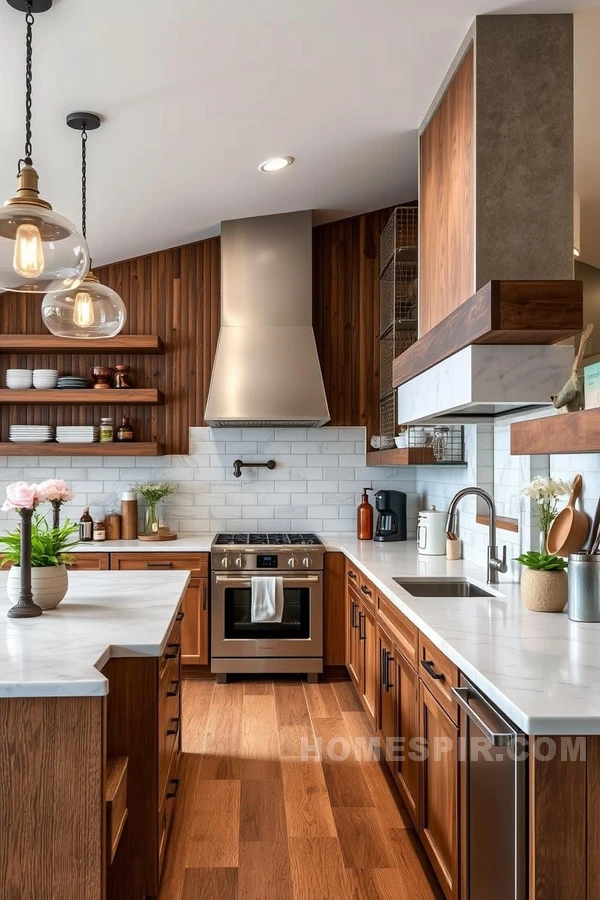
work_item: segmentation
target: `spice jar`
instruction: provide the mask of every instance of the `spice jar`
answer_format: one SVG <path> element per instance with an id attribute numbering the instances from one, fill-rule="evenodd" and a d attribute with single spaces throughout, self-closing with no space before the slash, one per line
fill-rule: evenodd
<path id="1" fill-rule="evenodd" d="M 115 366 L 114 385 L 115 389 L 129 389 L 133 388 L 130 374 L 131 370 L 131 366 L 122 364 Z"/>
<path id="2" fill-rule="evenodd" d="M 134 437 L 133 429 L 130 422 L 130 418 L 123 416 L 121 422 L 121 424 L 118 429 L 116 438 L 118 442 L 122 442 L 133 441 Z"/>
<path id="3" fill-rule="evenodd" d="M 93 542 L 101 542 L 106 540 L 106 532 L 105 525 L 104 521 L 100 520 L 95 522 L 93 528 Z"/>
<path id="4" fill-rule="evenodd" d="M 113 442 L 114 432 L 113 421 L 111 417 L 104 417 L 106 418 L 101 418 L 99 432 L 99 442 Z"/>

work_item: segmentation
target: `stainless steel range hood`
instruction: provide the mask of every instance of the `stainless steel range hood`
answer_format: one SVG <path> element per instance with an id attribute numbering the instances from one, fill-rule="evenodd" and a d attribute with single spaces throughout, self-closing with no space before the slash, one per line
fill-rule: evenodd
<path id="1" fill-rule="evenodd" d="M 260 426 L 317 426 L 325 424 L 330 418 L 312 325 L 312 210 L 223 222 L 221 228 L 221 324 L 205 414 L 205 421 L 212 427 L 237 425 Z"/>

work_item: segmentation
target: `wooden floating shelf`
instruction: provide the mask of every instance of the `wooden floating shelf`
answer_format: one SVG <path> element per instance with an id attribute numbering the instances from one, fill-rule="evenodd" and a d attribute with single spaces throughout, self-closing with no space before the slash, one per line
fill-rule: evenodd
<path id="1" fill-rule="evenodd" d="M 538 419 L 516 422 L 511 425 L 511 455 L 522 455 L 580 453 L 600 452 L 600 408 L 570 413 L 558 414 Z"/>
<path id="2" fill-rule="evenodd" d="M 97 340 L 71 339 L 42 334 L 27 334 L 21 335 L 5 334 L 0 336 L 0 353 L 47 354 L 56 354 L 60 353 L 71 354 L 96 355 L 117 353 L 128 354 L 159 354 L 163 352 L 163 344 L 161 338 L 156 335 L 132 335 L 120 334 L 113 338 Z"/>
<path id="3" fill-rule="evenodd" d="M 496 518 L 496 525 L 498 530 L 506 530 L 515 533 L 519 533 L 519 524 L 518 519 L 506 517 L 498 516 Z M 490 518 L 488 514 L 476 514 L 476 523 L 489 526 Z"/>
<path id="4" fill-rule="evenodd" d="M 487 283 L 475 294 L 460 305 L 393 361 L 393 386 L 398 387 L 457 352 L 472 344 L 525 344 L 537 345 L 552 344 L 583 331 L 583 286 L 581 281 L 572 280 L 526 281 L 495 281 Z"/>
<path id="5" fill-rule="evenodd" d="M 112 389 L 108 390 L 86 389 L 68 390 L 64 389 L 38 390 L 33 388 L 24 390 L 8 389 L 0 389 L 0 404 L 13 405 L 58 405 L 69 404 L 92 405 L 132 405 L 136 404 L 153 405 L 162 405 L 164 401 L 163 393 L 155 389 Z"/>
<path id="6" fill-rule="evenodd" d="M 395 448 L 371 451 L 367 453 L 367 465 L 370 466 L 378 465 L 382 466 L 407 465 L 433 465 L 435 462 L 433 450 L 429 447 L 407 447 L 405 448 Z"/>
<path id="7" fill-rule="evenodd" d="M 0 444 L 0 456 L 37 456 L 41 457 L 50 456 L 137 456 L 156 457 L 164 455 L 164 448 L 162 444 L 146 442 L 101 442 L 89 443 L 25 442 L 5 442 Z"/>

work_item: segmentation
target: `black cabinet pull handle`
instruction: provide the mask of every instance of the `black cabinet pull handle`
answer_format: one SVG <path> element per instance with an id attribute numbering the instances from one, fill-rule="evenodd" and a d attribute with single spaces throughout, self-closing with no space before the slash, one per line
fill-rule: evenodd
<path id="1" fill-rule="evenodd" d="M 348 577 L 353 580 L 356 580 L 357 576 L 353 571 L 349 571 L 348 573 Z"/>
<path id="2" fill-rule="evenodd" d="M 387 652 L 384 646 L 381 650 L 380 669 L 381 667 L 380 676 L 380 681 L 382 686 L 386 686 L 386 658 Z"/>
<path id="3" fill-rule="evenodd" d="M 363 634 L 362 624 L 366 618 L 365 614 L 359 611 L 359 636 L 360 640 L 366 640 L 366 628 Z"/>
<path id="4" fill-rule="evenodd" d="M 179 654 L 180 648 L 180 643 L 170 643 L 166 645 L 168 651 L 170 647 L 173 652 L 169 652 L 165 651 L 163 655 L 165 659 L 172 659 L 176 658 Z"/>
<path id="5" fill-rule="evenodd" d="M 204 582 L 202 588 L 202 610 L 206 612 L 207 606 L 207 587 L 206 582 Z"/>
<path id="6" fill-rule="evenodd" d="M 365 594 L 369 596 L 371 596 L 371 590 L 365 585 L 361 585 L 361 591 Z"/>
<path id="7" fill-rule="evenodd" d="M 149 569 L 154 568 L 173 568 L 175 563 L 171 562 L 160 562 L 162 563 L 154 562 L 147 562 L 145 567 Z"/>
<path id="8" fill-rule="evenodd" d="M 172 685 L 171 689 L 167 691 L 167 697 L 173 697 L 178 695 L 180 688 L 180 680 L 175 680 L 170 683 Z"/>
<path id="9" fill-rule="evenodd" d="M 421 660 L 421 664 L 431 677 L 437 680 L 445 680 L 445 677 L 443 673 L 439 673 L 435 671 L 432 661 L 426 660 Z"/>
<path id="10" fill-rule="evenodd" d="M 178 791 L 179 787 L 180 779 L 176 778 L 169 780 L 169 784 L 174 786 L 171 790 L 167 792 L 166 799 L 172 799 L 176 798 Z"/>
<path id="11" fill-rule="evenodd" d="M 178 733 L 180 724 L 180 717 L 174 717 L 170 720 L 172 724 L 173 723 L 171 727 L 167 729 L 166 734 L 169 735 L 175 735 Z"/>
<path id="12" fill-rule="evenodd" d="M 176 621 L 179 622 L 183 620 L 185 614 L 183 610 L 181 610 L 177 613 L 176 617 Z"/>
<path id="13" fill-rule="evenodd" d="M 385 684 L 386 692 L 389 692 L 393 686 L 393 682 L 390 681 L 389 672 L 389 667 L 394 658 L 391 654 L 387 653 L 386 667 L 385 672 Z"/>
<path id="14" fill-rule="evenodd" d="M 357 625 L 355 615 L 358 605 L 355 601 L 352 601 L 351 606 L 351 627 L 356 629 Z"/>

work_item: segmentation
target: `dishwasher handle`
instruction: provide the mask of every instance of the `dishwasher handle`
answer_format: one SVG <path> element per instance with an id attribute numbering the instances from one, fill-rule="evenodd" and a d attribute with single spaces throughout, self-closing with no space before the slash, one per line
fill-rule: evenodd
<path id="1" fill-rule="evenodd" d="M 450 690 L 459 705 L 467 715 L 478 727 L 484 734 L 492 746 L 497 747 L 504 747 L 513 745 L 516 741 L 516 733 L 512 731 L 508 732 L 494 732 L 483 719 L 468 703 L 469 692 L 469 688 L 465 687 L 451 687 Z"/>

